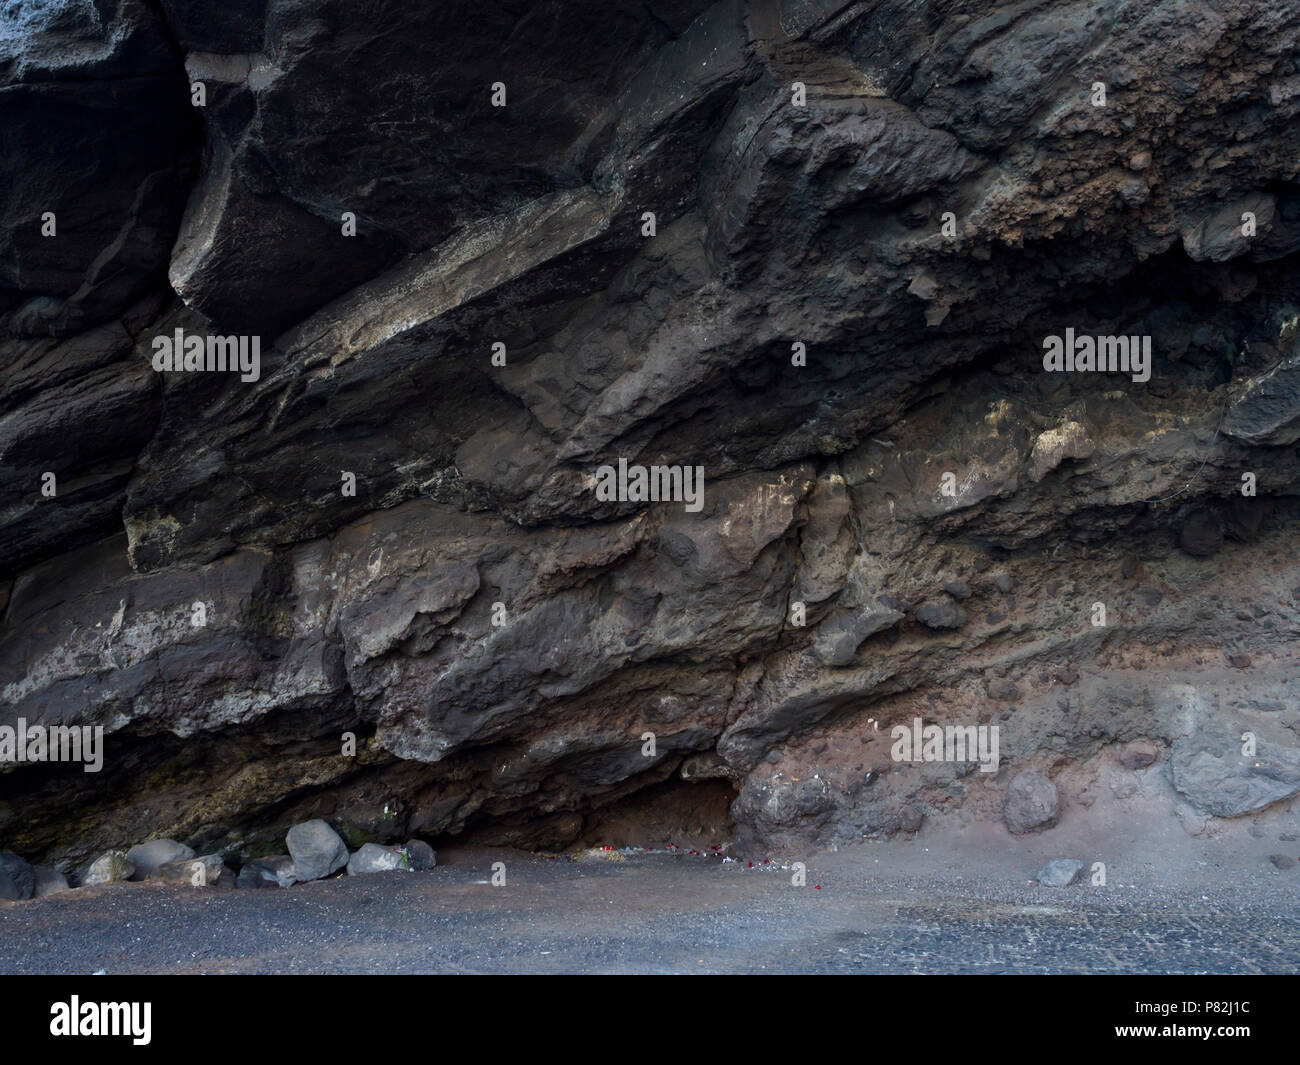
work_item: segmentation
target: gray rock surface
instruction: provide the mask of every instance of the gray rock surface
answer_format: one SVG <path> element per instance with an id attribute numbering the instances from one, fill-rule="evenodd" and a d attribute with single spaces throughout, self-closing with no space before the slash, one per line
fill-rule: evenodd
<path id="1" fill-rule="evenodd" d="M 1219 817 L 1239 817 L 1300 794 L 1300 750 L 1264 742 L 1258 744 L 1254 755 L 1243 754 L 1243 741 L 1231 732 L 1213 728 L 1174 743 L 1169 761 L 1174 788 L 1200 811 Z"/>

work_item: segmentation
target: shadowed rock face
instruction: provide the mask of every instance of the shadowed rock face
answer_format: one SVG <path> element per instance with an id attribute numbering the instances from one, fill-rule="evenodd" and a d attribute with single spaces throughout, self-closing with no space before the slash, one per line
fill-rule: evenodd
<path id="1" fill-rule="evenodd" d="M 1200 816 L 1287 813 L 1299 788 L 1294 637 L 1300 630 L 1300 568 L 1294 549 L 1300 427 L 1300 13 L 1287 0 L 934 0 L 686 0 L 517 3 L 56 1 L 0 7 L 0 160 L 10 192 L 0 207 L 0 725 L 102 726 L 105 766 L 0 764 L 0 848 L 67 864 L 152 837 L 173 837 L 204 853 L 275 854 L 288 824 L 322 817 L 355 845 L 466 833 L 485 841 L 559 847 L 674 789 L 732 787 L 735 831 L 751 849 L 789 849 L 915 830 L 928 817 L 1001 818 L 1009 780 L 1028 770 L 1056 783 L 1062 820 L 1089 793 L 1078 774 L 1133 740 L 1173 757 L 1166 789 Z M 1000 728 L 1000 766 L 894 758 L 889 729 L 915 721 Z M 155 372 L 154 340 L 185 334 L 261 337 L 258 375 Z M 620 464 L 704 467 L 704 507 L 600 499 L 595 471 Z M 1150 377 L 1044 370 L 1044 338 L 1150 337 Z"/>

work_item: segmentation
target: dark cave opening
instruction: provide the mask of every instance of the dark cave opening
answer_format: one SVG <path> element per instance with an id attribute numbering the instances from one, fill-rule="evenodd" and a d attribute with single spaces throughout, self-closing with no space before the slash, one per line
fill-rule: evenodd
<path id="1" fill-rule="evenodd" d="M 686 780 L 676 777 L 638 790 L 608 804 L 587 811 L 544 814 L 519 812 L 470 826 L 460 833 L 429 838 L 434 847 L 506 846 L 543 852 L 577 850 L 598 847 L 661 849 L 670 844 L 682 848 L 704 849 L 730 842 L 736 833 L 731 808 L 739 793 L 735 784 L 727 779 Z"/>

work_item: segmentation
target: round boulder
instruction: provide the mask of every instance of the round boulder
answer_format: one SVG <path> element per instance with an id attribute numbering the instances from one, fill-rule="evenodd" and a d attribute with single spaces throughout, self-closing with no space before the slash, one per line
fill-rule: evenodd
<path id="1" fill-rule="evenodd" d="M 348 874 L 353 876 L 357 875 L 409 869 L 400 849 L 386 847 L 373 843 L 366 843 L 353 855 L 347 864 Z"/>
<path id="2" fill-rule="evenodd" d="M 122 851 L 110 851 L 102 855 L 91 864 L 82 881 L 82 886 L 91 886 L 127 880 L 134 874 L 135 868 Z"/>
<path id="3" fill-rule="evenodd" d="M 292 858 L 295 876 L 298 881 L 315 880 L 333 873 L 348 864 L 349 856 L 346 845 L 336 831 L 319 818 L 293 826 L 285 839 Z"/>
<path id="4" fill-rule="evenodd" d="M 1004 796 L 1003 815 L 1006 826 L 1012 834 L 1023 834 L 1043 830 L 1056 824 L 1059 812 L 1059 796 L 1055 784 L 1043 774 L 1033 770 L 1028 770 L 1018 774 L 1010 783 Z"/>
<path id="5" fill-rule="evenodd" d="M 34 870 L 35 874 L 35 897 L 39 898 L 63 892 L 70 890 L 70 885 L 66 876 L 58 870 L 48 866 L 35 866 Z"/>
<path id="6" fill-rule="evenodd" d="M 411 870 L 416 872 L 425 871 L 436 867 L 436 851 L 427 843 L 418 839 L 412 839 L 405 844 L 403 848 Z"/>
<path id="7" fill-rule="evenodd" d="M 136 869 L 133 879 L 142 880 L 150 877 L 162 866 L 169 863 L 194 858 L 196 853 L 192 848 L 171 839 L 158 839 L 136 845 L 126 852 L 126 857 Z"/>

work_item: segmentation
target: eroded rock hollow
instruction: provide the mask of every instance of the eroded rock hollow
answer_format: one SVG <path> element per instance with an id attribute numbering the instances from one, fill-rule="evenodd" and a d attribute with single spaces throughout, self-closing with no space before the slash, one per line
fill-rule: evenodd
<path id="1" fill-rule="evenodd" d="M 905 833 L 941 817 L 1040 832 L 1094 804 L 1159 796 L 1191 832 L 1243 817 L 1289 817 L 1300 785 L 1300 567 L 1295 550 L 1300 462 L 1300 9 L 1290 0 L 486 0 L 428 3 L 407 0 L 47 0 L 0 6 L 0 362 L 0 725 L 102 727 L 103 767 L 14 759 L 0 765 L 0 847 L 66 868 L 152 836 L 248 858 L 274 849 L 291 823 L 325 817 L 351 844 L 458 837 L 541 848 L 695 824 L 770 853 Z M 894 729 L 922 725 L 998 727 L 997 763 L 897 757 Z M 619 466 L 703 471 L 700 505 L 597 490 Z M 191 336 L 259 356 L 253 372 L 157 368 L 160 351 Z M 1074 363 L 1081 339 L 1131 364 L 1109 372 Z M 1071 360 L 1048 366 L 1054 337 Z"/>

